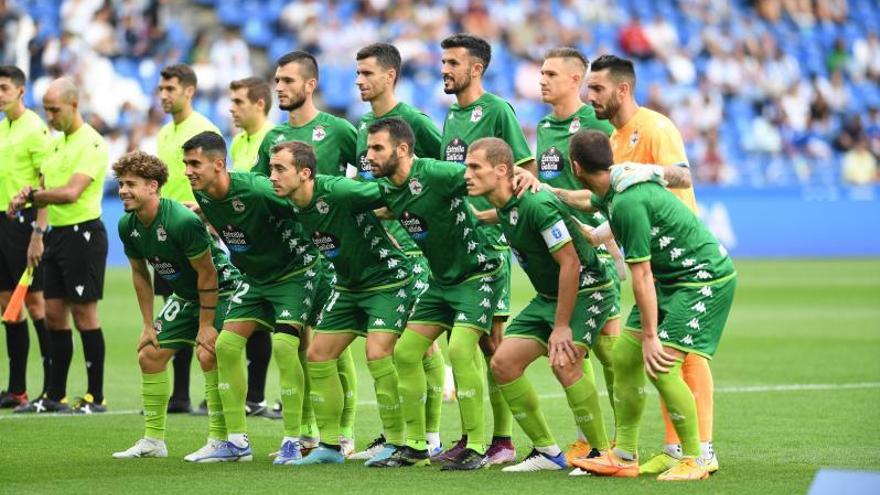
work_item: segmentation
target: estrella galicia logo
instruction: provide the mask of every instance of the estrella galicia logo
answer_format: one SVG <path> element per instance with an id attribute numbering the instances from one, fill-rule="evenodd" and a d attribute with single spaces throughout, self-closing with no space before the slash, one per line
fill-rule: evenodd
<path id="1" fill-rule="evenodd" d="M 366 180 L 372 180 L 374 177 L 372 172 L 372 168 L 369 161 L 367 160 L 367 156 L 366 152 L 362 152 L 358 158 L 358 173 L 360 177 Z"/>
<path id="2" fill-rule="evenodd" d="M 539 159 L 539 177 L 543 180 L 550 180 L 558 177 L 563 173 L 564 165 L 564 159 L 558 148 L 554 147 L 550 147 L 542 153 Z"/>
<path id="3" fill-rule="evenodd" d="M 321 252 L 327 259 L 332 259 L 339 255 L 341 246 L 339 240 L 331 234 L 318 231 L 315 231 L 312 236 L 312 242 Z"/>
<path id="4" fill-rule="evenodd" d="M 242 232 L 232 225 L 227 225 L 221 229 L 221 235 L 225 244 L 231 252 L 245 252 L 250 249 L 250 245 L 246 235 Z"/>
<path id="5" fill-rule="evenodd" d="M 468 146 L 461 138 L 455 137 L 447 146 L 444 153 L 445 161 L 464 163 L 467 152 Z"/>
<path id="6" fill-rule="evenodd" d="M 153 256 L 149 261 L 155 272 L 157 274 L 167 281 L 173 281 L 177 279 L 181 276 L 181 273 L 173 263 L 168 261 L 163 260 L 158 256 Z"/>
<path id="7" fill-rule="evenodd" d="M 422 218 L 408 211 L 405 211 L 400 218 L 399 221 L 409 235 L 416 241 L 423 241 L 428 235 L 428 229 L 427 222 Z"/>

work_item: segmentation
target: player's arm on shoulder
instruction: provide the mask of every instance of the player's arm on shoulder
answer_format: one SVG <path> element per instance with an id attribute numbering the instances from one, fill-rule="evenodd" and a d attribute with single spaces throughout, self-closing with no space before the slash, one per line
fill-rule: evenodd
<path id="1" fill-rule="evenodd" d="M 596 211 L 591 202 L 592 196 L 591 190 L 586 189 L 572 190 L 557 188 L 547 185 L 543 186 L 558 197 L 563 203 L 572 208 L 583 211 L 591 212 Z"/>
<path id="2" fill-rule="evenodd" d="M 692 179 L 684 144 L 680 134 L 671 121 L 668 125 L 658 131 L 652 142 L 652 152 L 658 163 L 662 165 L 663 172 L 662 177 L 667 183 L 668 188 L 687 188 L 692 186 Z"/>
<path id="3" fill-rule="evenodd" d="M 345 202 L 346 201 L 351 205 L 352 211 L 356 213 L 371 210 L 375 210 L 386 206 L 385 202 L 381 195 L 378 183 L 374 181 L 369 182 L 357 181 L 350 179 L 342 178 L 337 182 L 333 195 L 337 201 Z"/>
<path id="4" fill-rule="evenodd" d="M 190 258 L 190 264 L 197 274 L 197 284 L 200 308 L 199 315 L 199 328 L 197 338 L 197 344 L 213 354 L 217 335 L 217 331 L 214 327 L 214 320 L 218 302 L 219 280 L 217 271 L 212 258 L 211 250 L 207 249 L 203 254 L 195 258 Z"/>
<path id="5" fill-rule="evenodd" d="M 493 208 L 485 210 L 479 210 L 472 204 L 468 202 L 468 206 L 476 218 L 478 222 L 485 224 L 498 224 L 500 221 L 498 216 L 497 209 Z"/>
<path id="6" fill-rule="evenodd" d="M 690 167 L 685 164 L 679 164 L 675 165 L 663 165 L 663 177 L 666 181 L 669 188 L 688 188 L 692 186 L 692 177 Z"/>

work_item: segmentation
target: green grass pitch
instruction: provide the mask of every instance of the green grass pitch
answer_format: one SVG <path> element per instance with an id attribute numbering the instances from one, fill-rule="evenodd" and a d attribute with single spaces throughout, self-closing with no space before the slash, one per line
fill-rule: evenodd
<path id="1" fill-rule="evenodd" d="M 570 478 L 563 473 L 504 474 L 497 468 L 475 473 L 442 473 L 437 467 L 399 470 L 372 470 L 350 461 L 343 466 L 273 467 L 267 454 L 277 449 L 281 434 L 280 422 L 251 418 L 248 423 L 256 458 L 253 463 L 201 465 L 184 464 L 182 457 L 202 445 L 207 427 L 203 418 L 176 415 L 169 417 L 167 438 L 170 458 L 127 461 L 112 460 L 110 453 L 129 447 L 142 433 L 138 370 L 134 349 L 141 325 L 127 269 L 109 269 L 101 316 L 107 342 L 106 393 L 112 415 L 83 417 L 0 415 L 0 493 L 148 492 L 153 493 L 337 493 L 371 491 L 378 494 L 458 491 L 462 493 L 805 493 L 818 467 L 880 470 L 880 260 L 852 261 L 739 261 L 739 287 L 732 315 L 713 366 L 716 388 L 715 443 L 722 469 L 708 482 L 669 486 L 646 476 L 637 480 Z M 541 359 L 529 370 L 558 443 L 564 444 L 573 439 L 574 427 L 560 388 Z M 370 375 L 360 367 L 357 443 L 360 447 L 379 431 Z M 650 396 L 644 417 L 641 455 L 645 458 L 662 447 L 662 425 L 656 396 Z M 68 389 L 72 396 L 84 393 L 85 376 L 78 336 Z M 454 404 L 445 404 L 442 433 L 445 443 L 458 438 L 458 413 Z M 514 309 L 522 307 L 532 291 L 519 270 L 514 283 Z M 29 383 L 32 389 L 40 386 L 36 341 L 32 336 Z M 531 447 L 516 425 L 513 437 L 521 456 Z M 266 395 L 277 398 L 277 375 L 273 364 Z M 192 396 L 197 399 L 203 381 L 194 364 Z M 632 298 L 628 284 L 624 289 L 624 308 L 629 308 Z M 613 431 L 607 399 L 603 399 L 607 423 Z M 362 342 L 356 342 L 358 360 L 363 361 Z M 3 363 L 0 373 L 4 386 L 7 374 Z"/>

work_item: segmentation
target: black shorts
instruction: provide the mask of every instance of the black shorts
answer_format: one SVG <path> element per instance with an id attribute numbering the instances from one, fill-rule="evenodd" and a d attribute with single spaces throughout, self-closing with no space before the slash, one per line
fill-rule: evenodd
<path id="1" fill-rule="evenodd" d="M 55 227 L 46 235 L 45 248 L 42 264 L 44 268 L 44 298 L 49 299 L 64 299 L 74 302 L 88 302 L 102 299 L 108 247 L 107 234 L 103 223 L 100 219 L 96 219 L 69 226 Z"/>
<path id="2" fill-rule="evenodd" d="M 27 265 L 27 250 L 32 231 L 31 223 L 35 218 L 35 212 L 32 208 L 21 212 L 19 216 L 11 220 L 4 213 L 0 212 L 0 291 L 13 291 Z M 40 264 L 34 274 L 33 281 L 29 290 L 33 292 L 41 291 L 43 287 L 43 268 Z"/>

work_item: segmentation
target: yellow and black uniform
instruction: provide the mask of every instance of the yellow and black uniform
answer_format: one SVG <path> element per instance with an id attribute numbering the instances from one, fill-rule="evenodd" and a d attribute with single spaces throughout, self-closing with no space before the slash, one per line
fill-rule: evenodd
<path id="1" fill-rule="evenodd" d="M 26 109 L 17 119 L 11 120 L 7 117 L 0 121 L 0 206 L 4 211 L 13 197 L 25 186 L 39 187 L 40 169 L 45 158 L 50 151 L 51 139 L 48 128 L 36 113 Z M 14 220 L 0 214 L 0 291 L 12 291 L 27 265 L 27 251 L 32 229 L 31 225 L 35 218 L 35 209 L 31 208 L 22 211 Z M 38 266 L 30 291 L 42 291 L 42 268 Z"/>
<path id="2" fill-rule="evenodd" d="M 83 174 L 93 180 L 82 192 L 78 200 L 72 203 L 48 205 L 48 222 L 51 229 L 46 237 L 43 261 L 45 268 L 45 299 L 62 298 L 77 302 L 100 300 L 102 296 L 108 246 L 105 228 L 100 218 L 104 181 L 109 159 L 107 146 L 102 136 L 90 125 L 84 124 L 71 135 L 61 135 L 53 143 L 52 152 L 45 161 L 42 168 L 45 189 L 49 190 L 65 186 L 74 174 Z"/>

